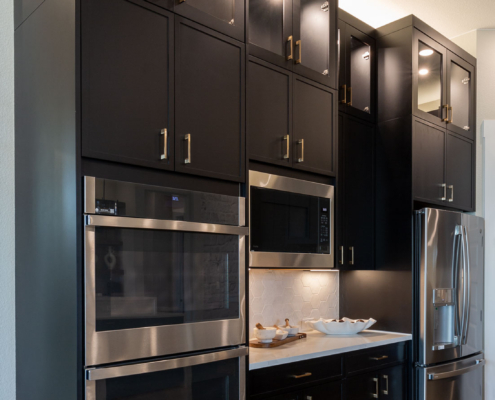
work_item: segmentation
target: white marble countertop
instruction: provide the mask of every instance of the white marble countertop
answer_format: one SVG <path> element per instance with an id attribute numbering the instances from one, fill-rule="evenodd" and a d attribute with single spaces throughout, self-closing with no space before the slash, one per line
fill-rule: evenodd
<path id="1" fill-rule="evenodd" d="M 250 370 L 295 362 L 310 359 L 344 353 L 368 348 L 375 347 L 411 340 L 413 335 L 390 332 L 366 330 L 358 334 L 350 335 L 326 335 L 316 331 L 307 332 L 307 338 L 299 340 L 274 348 L 256 348 L 250 347 L 249 352 Z"/>

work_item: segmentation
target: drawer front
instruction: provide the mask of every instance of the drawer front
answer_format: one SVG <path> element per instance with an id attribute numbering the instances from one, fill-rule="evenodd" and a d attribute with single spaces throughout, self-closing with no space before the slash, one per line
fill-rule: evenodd
<path id="1" fill-rule="evenodd" d="M 250 372 L 250 379 L 251 395 L 256 395 L 273 392 L 310 383 L 333 378 L 340 378 L 342 375 L 342 360 L 340 356 L 326 357 L 293 363 L 255 370 Z"/>
<path id="2" fill-rule="evenodd" d="M 400 343 L 391 345 L 378 347 L 364 351 L 362 351 L 355 353 L 351 353 L 345 356 L 345 370 L 347 374 L 372 369 L 386 365 L 399 362 L 404 362 L 406 358 L 406 347 L 405 343 Z"/>

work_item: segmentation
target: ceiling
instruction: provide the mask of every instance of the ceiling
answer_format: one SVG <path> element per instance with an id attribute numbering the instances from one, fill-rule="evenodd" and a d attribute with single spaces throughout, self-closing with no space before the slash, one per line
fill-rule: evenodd
<path id="1" fill-rule="evenodd" d="M 495 28 L 495 0 L 489 0 L 339 0 L 339 7 L 372 26 L 376 28 L 411 14 L 415 15 L 448 38 L 452 38 L 477 29 Z"/>

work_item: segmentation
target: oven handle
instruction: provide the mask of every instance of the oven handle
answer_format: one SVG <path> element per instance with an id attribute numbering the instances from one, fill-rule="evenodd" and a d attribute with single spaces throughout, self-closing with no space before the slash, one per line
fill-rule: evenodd
<path id="1" fill-rule="evenodd" d="M 169 220 L 148 219 L 97 215 L 85 215 L 85 226 L 95 226 L 140 229 L 169 230 L 193 232 L 237 235 L 242 236 L 248 234 L 248 228 L 246 227 L 193 222 Z"/>
<path id="2" fill-rule="evenodd" d="M 86 370 L 86 381 L 94 381 L 129 376 L 183 368 L 198 365 L 235 358 L 244 357 L 249 353 L 247 347 L 241 347 L 236 349 L 219 352 L 203 354 L 194 356 L 145 363 L 126 365 L 116 367 L 92 368 Z"/>

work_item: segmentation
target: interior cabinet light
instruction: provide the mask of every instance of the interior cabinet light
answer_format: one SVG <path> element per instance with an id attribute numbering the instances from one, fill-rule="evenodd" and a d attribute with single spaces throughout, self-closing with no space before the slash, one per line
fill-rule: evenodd
<path id="1" fill-rule="evenodd" d="M 370 56 L 370 53 L 369 52 L 365 52 L 362 57 L 364 58 L 362 59 L 369 60 Z"/>
<path id="2" fill-rule="evenodd" d="M 427 69 L 421 69 L 420 71 L 419 69 L 419 74 L 421 75 L 425 75 L 429 73 L 429 70 Z"/>
<path id="3" fill-rule="evenodd" d="M 430 49 L 426 49 L 421 51 L 420 50 L 419 55 L 424 56 L 429 56 L 433 54 L 433 50 Z"/>

